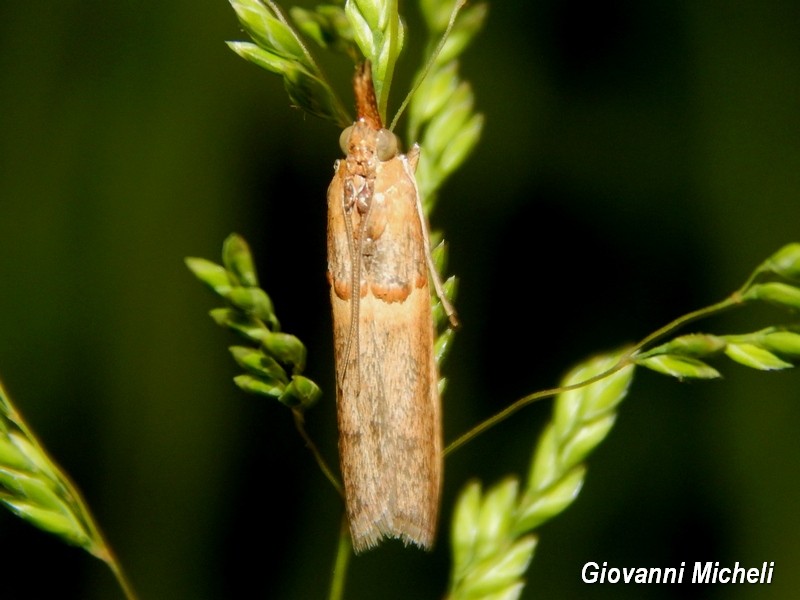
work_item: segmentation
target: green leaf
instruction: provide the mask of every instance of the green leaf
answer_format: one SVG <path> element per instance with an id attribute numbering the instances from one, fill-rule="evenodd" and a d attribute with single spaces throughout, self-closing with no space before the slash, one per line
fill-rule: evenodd
<path id="1" fill-rule="evenodd" d="M 255 266 L 249 246 L 243 237 L 236 234 L 232 234 L 227 237 L 223 243 L 222 257 L 224 266 L 230 273 L 238 285 L 246 287 L 258 287 L 258 279 Z"/>
<path id="2" fill-rule="evenodd" d="M 449 328 L 443 331 L 437 337 L 434 344 L 434 355 L 436 363 L 440 368 L 448 353 L 455 335 L 455 331 Z M 444 314 L 443 310 L 439 311 Z"/>
<path id="3" fill-rule="evenodd" d="M 779 370 L 793 367 L 792 364 L 784 361 L 774 354 L 765 349 L 750 343 L 729 343 L 725 350 L 725 354 L 733 360 L 745 366 L 761 370 Z"/>
<path id="4" fill-rule="evenodd" d="M 561 465 L 561 469 L 566 470 L 578 464 L 605 438 L 615 422 L 615 414 L 610 414 L 589 423 L 583 423 L 579 429 L 564 444 L 560 453 Z"/>
<path id="5" fill-rule="evenodd" d="M 8 430 L 4 428 L 4 435 L 0 435 L 0 465 L 14 469 L 30 470 L 33 465 L 26 457 L 24 453 L 13 443 L 8 435 Z"/>
<path id="6" fill-rule="evenodd" d="M 789 279 L 800 280 L 800 243 L 791 243 L 780 249 L 767 260 L 767 264 L 770 269 L 777 274 Z"/>
<path id="7" fill-rule="evenodd" d="M 676 355 L 660 355 L 647 358 L 636 358 L 635 362 L 639 365 L 663 374 L 675 377 L 680 380 L 687 379 L 711 379 L 721 377 L 720 373 L 714 368 L 698 359 Z"/>
<path id="8" fill-rule="evenodd" d="M 185 259 L 185 263 L 197 278 L 219 296 L 224 297 L 228 294 L 231 288 L 231 283 L 227 272 L 223 267 L 205 259 L 193 257 L 189 257 Z"/>
<path id="9" fill-rule="evenodd" d="M 289 378 L 285 371 L 275 359 L 265 354 L 260 350 L 253 348 L 241 346 L 232 346 L 229 349 L 237 363 L 251 374 L 266 382 L 271 382 L 275 381 L 285 385 L 289 384 Z"/>
<path id="10" fill-rule="evenodd" d="M 451 537 L 451 543 L 453 554 L 453 577 L 454 581 L 460 580 L 467 568 L 474 559 L 479 528 L 479 517 L 481 510 L 481 486 L 479 482 L 473 480 L 464 488 L 459 496 L 454 510 Z"/>
<path id="11" fill-rule="evenodd" d="M 524 581 L 518 581 L 508 585 L 506 587 L 490 593 L 485 593 L 480 596 L 480 600 L 516 600 L 520 597 L 525 585 Z"/>
<path id="12" fill-rule="evenodd" d="M 245 374 L 234 377 L 234 382 L 239 388 L 248 393 L 259 395 L 276 399 L 280 399 L 284 392 L 285 386 L 275 381 L 270 383 L 252 375 Z"/>
<path id="13" fill-rule="evenodd" d="M 273 73 L 283 75 L 294 70 L 300 69 L 296 62 L 273 52 L 264 49 L 254 43 L 237 41 L 227 42 L 228 47 L 241 57 L 250 62 Z"/>
<path id="14" fill-rule="evenodd" d="M 54 482 L 63 481 L 63 477 L 54 468 L 42 449 L 34 443 L 24 434 L 20 431 L 9 431 L 8 436 L 9 440 L 13 443 L 26 458 L 31 465 L 27 470 L 33 472 L 37 472 L 47 479 Z"/>
<path id="15" fill-rule="evenodd" d="M 297 7 L 291 7 L 290 14 L 302 32 L 317 43 L 320 47 L 330 49 L 344 54 L 353 55 L 355 50 L 355 45 L 352 28 L 343 8 L 336 5 L 319 5 L 313 11 Z"/>
<path id="16" fill-rule="evenodd" d="M 39 528 L 54 534 L 71 544 L 85 548 L 93 548 L 93 542 L 82 527 L 76 521 L 72 515 L 46 509 L 23 500 L 0 497 L 0 501 L 4 502 L 14 513 Z"/>
<path id="17" fill-rule="evenodd" d="M 518 579 L 527 568 L 532 558 L 537 541 L 534 536 L 526 536 L 521 538 L 504 551 L 498 552 L 488 557 L 482 561 L 466 575 L 460 587 L 464 590 L 458 597 L 463 598 L 484 598 L 488 595 L 503 590 Z"/>
<path id="18" fill-rule="evenodd" d="M 534 451 L 528 475 L 528 485 L 526 494 L 530 495 L 530 490 L 542 490 L 553 484 L 561 474 L 558 447 L 558 440 L 552 420 L 540 435 Z"/>
<path id="19" fill-rule="evenodd" d="M 295 335 L 277 332 L 276 333 L 268 332 L 262 341 L 262 344 L 269 354 L 276 358 L 280 362 L 284 364 L 292 365 L 296 374 L 305 369 L 306 355 L 306 348 Z"/>
<path id="20" fill-rule="evenodd" d="M 633 380 L 634 366 L 630 364 L 623 367 L 615 372 L 592 384 L 586 388 L 586 398 L 581 412 L 583 420 L 590 420 L 614 410 L 626 396 Z M 598 364 L 596 368 L 601 368 L 595 375 L 615 365 L 616 357 L 611 360 Z"/>
<path id="21" fill-rule="evenodd" d="M 223 248 L 223 268 L 201 259 L 186 260 L 189 265 L 202 273 L 210 273 L 212 277 L 221 278 L 222 274 L 236 283 L 223 296 L 232 306 L 210 310 L 210 316 L 219 325 L 232 330 L 250 341 L 258 344 L 258 348 L 236 345 L 229 348 L 234 360 L 247 372 L 234 378 L 235 384 L 246 392 L 276 399 L 292 408 L 308 408 L 322 395 L 319 387 L 311 380 L 301 375 L 306 359 L 306 349 L 297 337 L 279 331 L 280 325 L 275 315 L 272 301 L 263 289 L 259 288 L 255 265 L 247 243 L 238 235 L 232 234 L 225 241 Z M 286 367 L 291 367 L 291 375 L 287 373 Z"/>
<path id="22" fill-rule="evenodd" d="M 440 299 L 434 294 L 433 298 L 434 304 L 432 308 L 433 315 L 432 313 L 433 322 L 438 326 L 445 324 L 449 321 L 448 316 Z M 456 277 L 452 276 L 442 283 L 445 298 L 452 304 L 457 295 L 458 281 Z"/>
<path id="23" fill-rule="evenodd" d="M 480 3 L 465 7 L 460 12 L 453 27 L 436 61 L 442 64 L 449 62 L 457 58 L 473 40 L 484 25 L 488 11 L 488 4 Z"/>
<path id="24" fill-rule="evenodd" d="M 49 458 L 15 409 L 0 384 L 0 403 L 3 407 L 0 431 L 0 499 L 10 510 L 36 527 L 55 534 L 68 543 L 80 546 L 110 564 L 108 557 L 109 551 L 102 537 L 98 534 L 92 517 L 77 491 L 67 478 Z"/>
<path id="25" fill-rule="evenodd" d="M 796 310 L 800 309 L 800 288 L 795 287 L 781 282 L 769 282 L 754 285 L 745 293 L 744 298 L 747 300 L 757 299 L 766 301 L 781 306 L 787 307 Z"/>
<path id="26" fill-rule="evenodd" d="M 614 409 L 626 396 L 633 374 L 633 366 L 627 365 L 593 383 L 563 392 L 557 396 L 554 412 L 553 423 L 560 444 L 573 436 L 575 431 L 586 426 L 589 421 Z M 601 355 L 591 359 L 570 372 L 562 381 L 562 386 L 575 386 L 601 374 L 616 366 L 620 357 L 616 355 Z"/>
<path id="27" fill-rule="evenodd" d="M 484 118 L 483 114 L 472 114 L 469 120 L 463 123 L 460 129 L 454 134 L 447 152 L 443 153 L 439 167 L 444 176 L 448 176 L 458 169 L 469 156 L 473 150 L 477 145 L 483 130 Z"/>
<path id="28" fill-rule="evenodd" d="M 579 466 L 574 468 L 555 485 L 543 491 L 533 490 L 530 486 L 520 504 L 515 532 L 522 533 L 532 530 L 560 513 L 574 501 L 581 489 L 585 475 L 585 467 Z"/>
<path id="29" fill-rule="evenodd" d="M 1 383 L 0 386 L 0 413 L 6 417 L 10 417 L 15 412 L 5 391 Z"/>
<path id="30" fill-rule="evenodd" d="M 234 306 L 258 319 L 266 322 L 271 329 L 277 329 L 277 320 L 274 315 L 274 308 L 271 300 L 267 294 L 261 288 L 233 287 L 228 294 L 227 298 Z"/>
<path id="31" fill-rule="evenodd" d="M 560 444 L 571 436 L 576 427 L 580 426 L 580 415 L 582 411 L 585 391 L 583 387 L 572 390 L 564 391 L 557 396 L 553 410 L 553 417 L 552 424 L 557 443 Z"/>
<path id="32" fill-rule="evenodd" d="M 519 483 L 517 479 L 510 477 L 488 490 L 485 494 L 478 519 L 478 530 L 476 542 L 476 558 L 481 559 L 496 552 L 506 543 L 508 533 L 513 525 L 515 513 Z"/>
<path id="33" fill-rule="evenodd" d="M 246 42 L 227 42 L 228 46 L 241 57 L 269 71 L 283 76 L 285 88 L 290 99 L 296 106 L 315 116 L 331 121 L 340 126 L 353 122 L 341 108 L 332 89 L 319 77 L 313 74 L 297 63 L 273 53 L 265 50 L 254 44 Z"/>
<path id="34" fill-rule="evenodd" d="M 439 230 L 434 229 L 429 231 L 429 241 L 434 264 L 439 272 L 446 270 L 446 261 L 448 254 L 448 249 L 443 237 L 443 233 Z M 443 256 L 443 261 L 440 265 L 438 256 Z"/>
<path id="35" fill-rule="evenodd" d="M 469 84 L 465 82 L 461 82 L 452 94 L 448 97 L 446 110 L 438 112 L 428 123 L 424 138 L 424 150 L 433 156 L 443 156 L 449 151 L 451 139 L 457 135 L 473 115 L 474 111 L 474 95 Z"/>
<path id="36" fill-rule="evenodd" d="M 302 69 L 291 69 L 284 74 L 285 87 L 291 101 L 296 105 L 310 114 L 332 122 L 342 127 L 352 123 L 352 119 L 341 107 L 333 91 L 323 79 Z"/>
<path id="37" fill-rule="evenodd" d="M 306 409 L 313 405 L 321 395 L 321 390 L 312 380 L 300 375 L 293 375 L 291 381 L 279 399 L 283 403 L 291 407 L 299 407 Z"/>
<path id="38" fill-rule="evenodd" d="M 427 24 L 430 30 L 434 33 L 443 33 L 446 29 L 457 0 L 419 0 L 420 8 Z"/>
<path id="39" fill-rule="evenodd" d="M 436 232 L 439 234 L 439 238 L 435 244 L 432 232 L 430 236 L 431 250 L 431 257 L 437 272 L 442 273 L 447 270 L 448 253 L 448 247 L 445 241 L 441 237 L 440 232 Z M 447 294 L 448 298 L 452 298 L 451 294 Z"/>
<path id="40" fill-rule="evenodd" d="M 55 491 L 55 484 L 39 476 L 0 466 L 0 485 L 11 492 L 16 497 L 27 501 L 44 509 L 72 514 L 64 501 Z"/>
<path id="41" fill-rule="evenodd" d="M 307 68 L 312 68 L 305 55 L 304 50 L 290 28 L 280 20 L 274 16 L 270 9 L 258 0 L 229 0 L 240 22 L 246 31 L 261 48 L 300 64 Z"/>
<path id="42" fill-rule="evenodd" d="M 450 63 L 428 74 L 417 89 L 415 97 L 426 98 L 426 102 L 412 101 L 409 108 L 409 133 L 415 137 L 408 142 L 415 141 L 422 124 L 428 121 L 445 108 L 448 101 L 454 94 L 459 85 L 458 66 L 455 61 Z"/>
<path id="43" fill-rule="evenodd" d="M 251 341 L 260 342 L 270 334 L 269 330 L 259 321 L 232 308 L 217 308 L 208 312 L 211 317 L 219 326 L 225 327 L 234 331 Z"/>
<path id="44" fill-rule="evenodd" d="M 772 330 L 762 333 L 759 337 L 759 344 L 771 351 L 794 358 L 800 358 L 800 334 L 793 331 L 783 330 Z"/>
<path id="45" fill-rule="evenodd" d="M 657 355 L 666 354 L 671 354 L 697 358 L 709 356 L 717 353 L 725 348 L 727 342 L 724 338 L 709 334 L 690 334 L 678 337 L 662 345 L 640 354 L 638 358 L 644 358 Z"/>
<path id="46" fill-rule="evenodd" d="M 558 441 L 552 421 L 545 428 L 538 441 L 534 451 L 528 476 L 528 490 L 542 490 L 551 485 L 561 475 L 559 455 Z"/>

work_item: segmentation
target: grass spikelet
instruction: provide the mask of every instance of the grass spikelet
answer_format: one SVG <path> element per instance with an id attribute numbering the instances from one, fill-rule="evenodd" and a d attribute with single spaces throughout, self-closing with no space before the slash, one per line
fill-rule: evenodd
<path id="1" fill-rule="evenodd" d="M 533 455 L 527 485 L 518 493 L 519 483 L 516 478 L 506 479 L 482 495 L 479 483 L 473 482 L 466 487 L 458 499 L 452 527 L 453 565 L 448 600 L 459 600 L 491 597 L 518 598 L 524 586 L 523 575 L 532 557 L 536 542 L 531 532 L 541 524 L 559 514 L 574 501 L 582 486 L 586 471 L 582 462 L 607 435 L 614 423 L 616 408 L 626 395 L 633 375 L 634 365 L 629 365 L 613 370 L 622 354 L 595 357 L 572 370 L 562 382 L 562 386 L 573 386 L 608 372 L 607 376 L 584 386 L 562 392 L 557 396 L 552 418 L 541 435 Z"/>
<path id="2" fill-rule="evenodd" d="M 4 388 L 0 384 L 0 502 L 7 506 L 13 513 L 38 528 L 51 533 L 68 543 L 82 548 L 107 564 L 114 574 L 128 600 L 136 600 L 136 596 L 119 563 L 94 520 L 84 499 L 64 471 L 51 459 L 12 403 Z"/>

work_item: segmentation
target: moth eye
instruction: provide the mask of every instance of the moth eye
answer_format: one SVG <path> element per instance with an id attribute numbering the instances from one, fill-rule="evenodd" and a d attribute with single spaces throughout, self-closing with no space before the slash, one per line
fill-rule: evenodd
<path id="1" fill-rule="evenodd" d="M 398 138 L 389 130 L 384 128 L 379 131 L 377 135 L 376 148 L 376 153 L 379 160 L 386 161 L 396 156 L 398 152 Z"/>
<path id="2" fill-rule="evenodd" d="M 340 135 L 339 142 L 340 148 L 345 155 L 347 155 L 349 151 L 349 140 L 353 129 L 352 125 L 343 130 Z"/>

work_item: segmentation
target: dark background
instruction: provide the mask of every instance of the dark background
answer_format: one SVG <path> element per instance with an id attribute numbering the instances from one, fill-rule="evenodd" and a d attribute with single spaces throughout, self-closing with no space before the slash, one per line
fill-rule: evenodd
<path id="1" fill-rule="evenodd" d="M 284 327 L 309 345 L 309 373 L 327 393 L 308 416 L 309 428 L 331 460 L 335 455 L 330 322 L 325 275 L 325 192 L 338 151 L 336 128 L 291 109 L 279 79 L 237 58 L 222 42 L 244 37 L 227 2 L 50 1 L 0 4 L 0 374 L 13 399 L 54 455 L 80 485 L 143 599 L 322 598 L 326 595 L 342 507 L 302 445 L 283 406 L 238 392 L 226 346 L 235 341 L 205 316 L 216 300 L 185 270 L 185 255 L 218 259 L 223 237 L 236 230 L 250 241 Z M 800 6 L 794 0 L 704 1 L 498 1 L 493 3 L 486 29 L 462 61 L 487 123 L 480 146 L 444 189 L 432 224 L 445 230 L 451 249 L 450 270 L 461 278 L 458 306 L 463 325 L 447 363 L 446 436 L 449 440 L 526 392 L 554 385 L 569 366 L 591 354 L 640 338 L 673 318 L 726 296 L 772 251 L 800 237 Z M 587 484 L 573 507 L 542 529 L 525 598 L 795 598 L 800 584 L 800 452 L 800 374 L 756 372 L 723 360 L 724 381 L 686 384 L 640 370 L 609 439 L 590 457 Z M 448 459 L 441 539 L 433 556 L 391 542 L 351 563 L 347 598 L 438 598 L 446 587 L 448 525 L 453 498 L 471 476 L 491 485 L 507 474 L 525 475 L 531 449 L 551 406 L 548 401 L 522 412 Z M 2 600 L 37 598 L 121 599 L 110 573 L 97 560 L 1 511 Z M 581 585 L 580 566 L 591 560 L 617 566 L 673 566 L 702 559 L 753 566 L 775 560 L 773 585 L 659 586 Z M 734 334 L 790 320 L 781 310 L 748 308 L 697 325 L 695 330 Z M 421 45 L 414 6 L 406 3 L 409 51 L 395 85 L 397 107 Z M 331 72 L 348 103 L 349 66 L 340 61 Z"/>

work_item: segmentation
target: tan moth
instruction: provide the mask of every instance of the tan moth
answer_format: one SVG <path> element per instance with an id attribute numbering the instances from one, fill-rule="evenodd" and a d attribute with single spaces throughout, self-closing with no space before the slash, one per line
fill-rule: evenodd
<path id="1" fill-rule="evenodd" d="M 436 530 L 442 478 L 442 431 L 429 276 L 455 324 L 454 314 L 445 300 L 430 255 L 428 233 L 414 173 L 420 151 L 416 145 L 405 155 L 399 153 L 395 134 L 382 127 L 368 61 L 359 68 L 354 80 L 358 120 L 341 134 L 341 145 L 346 157 L 336 162 L 334 177 L 328 189 L 328 269 L 333 317 L 340 461 L 345 490 L 345 501 L 354 550 L 359 552 L 376 545 L 383 537 L 394 537 L 427 549 L 432 546 Z"/>

